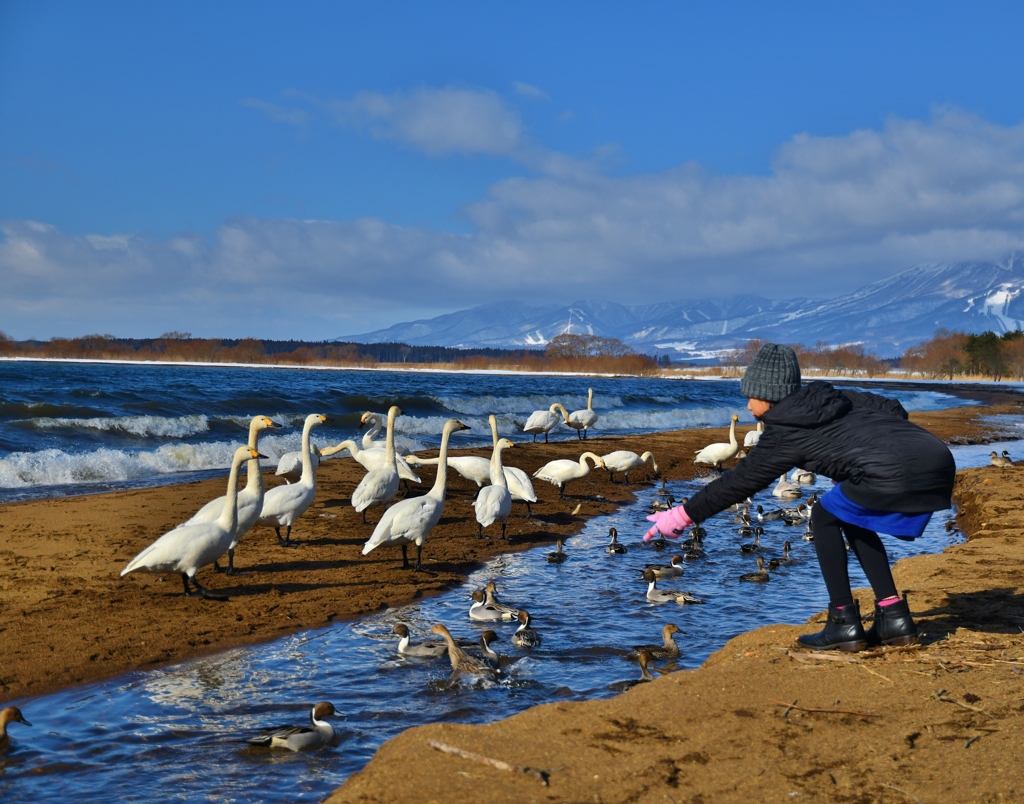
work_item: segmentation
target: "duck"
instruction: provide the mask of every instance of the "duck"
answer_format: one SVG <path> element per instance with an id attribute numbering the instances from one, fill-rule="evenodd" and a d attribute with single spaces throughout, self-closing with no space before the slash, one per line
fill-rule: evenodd
<path id="1" fill-rule="evenodd" d="M 483 529 L 492 525 L 496 522 L 500 522 L 502 539 L 507 539 L 506 530 L 507 520 L 511 512 L 512 500 L 508 487 L 502 464 L 502 451 L 515 447 L 514 443 L 502 437 L 494 446 L 490 463 L 490 476 L 491 484 L 481 489 L 473 503 L 478 524 L 478 538 L 483 538 Z"/>
<path id="2" fill-rule="evenodd" d="M 745 435 L 743 445 L 744 448 L 751 448 L 756 447 L 763 432 L 764 426 L 763 422 L 758 421 L 755 430 L 748 431 Z"/>
<path id="3" fill-rule="evenodd" d="M 443 643 L 433 642 L 410 645 L 410 635 L 408 627 L 400 622 L 393 627 L 392 632 L 400 637 L 398 651 L 401 656 L 420 658 L 435 658 L 447 654 L 447 645 Z"/>
<path id="4" fill-rule="evenodd" d="M 1012 461 L 1008 456 L 1000 455 L 995 451 L 990 452 L 990 465 L 1002 468 L 1008 466 L 1012 465 Z"/>
<path id="5" fill-rule="evenodd" d="M 235 550 L 240 540 L 256 523 L 262 510 L 263 502 L 266 490 L 258 459 L 251 459 L 247 465 L 247 480 L 245 488 L 239 492 L 236 500 L 237 518 L 234 534 L 227 551 L 228 557 L 227 567 L 222 569 L 215 560 L 213 565 L 215 570 L 230 575 L 241 575 L 234 569 L 233 558 Z M 281 425 L 266 416 L 259 415 L 250 420 L 248 447 L 258 451 L 259 434 L 265 429 L 280 429 Z M 196 524 L 217 519 L 223 511 L 225 497 L 221 496 L 211 501 L 204 506 L 184 524 Z"/>
<path id="6" fill-rule="evenodd" d="M 676 502 L 675 498 L 670 494 L 660 500 L 656 499 L 651 501 L 650 510 L 653 514 L 660 511 L 666 511 L 675 506 Z"/>
<path id="7" fill-rule="evenodd" d="M 665 550 L 668 546 L 668 543 L 665 538 L 664 535 L 659 532 L 658 537 L 650 543 L 653 549 L 660 552 Z"/>
<path id="8" fill-rule="evenodd" d="M 610 689 L 621 692 L 628 690 L 639 684 L 649 682 L 655 680 L 648 668 L 648 664 L 653 658 L 649 651 L 644 650 L 639 653 L 638 657 L 641 673 L 640 679 L 633 679 L 614 683 L 609 685 Z"/>
<path id="9" fill-rule="evenodd" d="M 568 423 L 569 415 L 564 406 L 556 402 L 551 405 L 548 410 L 539 410 L 532 413 L 523 427 L 524 432 L 533 434 L 534 443 L 538 434 L 544 433 L 545 443 L 548 443 L 548 435 L 563 419 Z M 557 415 L 555 411 L 561 411 L 562 419 Z"/>
<path id="10" fill-rule="evenodd" d="M 593 388 L 588 388 L 588 403 L 586 409 L 577 410 L 571 413 L 565 422 L 570 427 L 576 430 L 579 440 L 586 440 L 589 427 L 593 426 L 598 420 L 599 416 L 593 409 Z"/>
<path id="11" fill-rule="evenodd" d="M 646 651 L 653 659 L 676 658 L 680 657 L 680 650 L 673 637 L 674 634 L 682 632 L 676 625 L 670 623 L 665 625 L 662 630 L 663 646 L 650 646 L 652 645 L 634 647 L 626 657 L 630 659 L 634 659 L 639 658 L 639 654 Z"/>
<path id="12" fill-rule="evenodd" d="M 704 601 L 698 598 L 690 592 L 686 591 L 677 593 L 676 602 L 681 605 L 688 605 L 693 604 L 700 605 L 704 604 Z"/>
<path id="13" fill-rule="evenodd" d="M 471 656 L 458 646 L 447 628 L 442 623 L 436 623 L 431 628 L 431 632 L 443 637 L 447 645 L 448 653 L 452 668 L 450 683 L 454 683 L 462 675 L 476 676 L 491 680 L 496 679 L 497 675 L 496 671 L 486 663 Z"/>
<path id="14" fill-rule="evenodd" d="M 698 560 L 706 556 L 706 554 L 702 547 L 699 539 L 692 538 L 684 543 L 682 557 L 684 560 L 691 561 Z"/>
<path id="15" fill-rule="evenodd" d="M 275 476 L 281 477 L 289 484 L 298 482 L 301 477 L 303 464 L 301 450 L 295 450 L 283 454 L 278 460 Z M 314 469 L 318 468 L 322 455 L 321 451 L 316 444 L 311 442 L 310 447 L 310 459 L 314 465 Z"/>
<path id="16" fill-rule="evenodd" d="M 764 558 L 758 554 L 757 559 L 758 571 L 744 574 L 739 577 L 739 581 L 754 582 L 765 582 L 771 579 L 768 570 L 764 569 Z"/>
<path id="17" fill-rule="evenodd" d="M 802 503 L 795 508 L 784 508 L 780 510 L 781 515 L 780 517 L 785 524 L 790 526 L 801 524 L 810 519 L 811 509 L 806 505 Z"/>
<path id="18" fill-rule="evenodd" d="M 614 527 L 610 527 L 609 530 L 610 542 L 606 548 L 606 552 L 609 554 L 622 555 L 627 553 L 628 551 L 626 546 L 619 543 L 617 539 L 617 529 Z"/>
<path id="19" fill-rule="evenodd" d="M 303 471 L 300 479 L 295 483 L 270 489 L 265 493 L 262 509 L 258 520 L 259 524 L 273 527 L 277 536 L 279 545 L 293 547 L 298 545 L 290 537 L 293 524 L 314 502 L 316 491 L 316 469 L 313 465 L 310 455 L 310 434 L 313 428 L 320 426 L 329 421 L 328 417 L 322 414 L 309 414 L 304 421 L 302 440 Z M 282 540 L 280 528 L 286 527 L 286 535 Z"/>
<path id="20" fill-rule="evenodd" d="M 503 472 L 507 486 L 513 502 L 523 502 L 527 505 L 528 516 L 532 516 L 531 504 L 537 502 L 537 497 L 531 481 L 527 473 L 516 467 L 502 465 Z M 499 439 L 496 416 L 492 414 L 488 416 L 492 434 L 492 447 L 498 443 Z"/>
<path id="21" fill-rule="evenodd" d="M 667 481 L 663 479 L 660 486 L 656 492 L 655 491 L 655 496 L 660 497 L 666 497 L 670 496 L 670 492 L 667 489 L 666 485 Z"/>
<path id="22" fill-rule="evenodd" d="M 320 452 L 322 459 L 347 450 L 350 456 L 368 471 L 379 469 L 385 465 L 386 457 L 385 450 L 380 448 L 364 449 L 354 440 L 346 439 L 331 447 L 325 448 Z M 402 481 L 419 484 L 423 481 L 413 471 L 407 459 L 396 453 L 396 463 L 399 475 Z M 407 456 L 411 458 L 415 456 Z"/>
<path id="23" fill-rule="evenodd" d="M 778 482 L 772 491 L 772 495 L 784 499 L 796 499 L 803 496 L 803 491 L 800 486 L 789 481 L 785 473 L 783 473 Z"/>
<path id="24" fill-rule="evenodd" d="M 197 570 L 210 564 L 226 552 L 233 538 L 237 522 L 237 478 L 241 465 L 253 458 L 266 458 L 254 449 L 240 446 L 234 453 L 228 480 L 227 490 L 221 514 L 216 520 L 188 525 L 183 524 L 164 534 L 133 558 L 121 572 L 121 577 L 136 571 L 144 571 L 157 574 L 177 572 L 182 576 L 185 596 L 201 596 L 208 599 L 227 600 L 223 596 L 210 592 L 195 579 Z M 190 582 L 196 588 L 194 593 L 190 588 Z"/>
<path id="25" fill-rule="evenodd" d="M 627 450 L 618 450 L 602 456 L 605 468 L 608 471 L 610 482 L 614 483 L 614 473 L 620 473 L 624 475 L 626 485 L 630 484 L 628 476 L 630 471 L 641 468 L 649 461 L 656 476 L 660 471 L 658 465 L 652 453 L 648 450 L 641 455 Z"/>
<path id="26" fill-rule="evenodd" d="M 385 445 L 385 460 L 380 468 L 369 472 L 363 477 L 351 495 L 351 503 L 356 512 L 361 513 L 364 525 L 366 523 L 366 510 L 375 506 L 384 506 L 393 501 L 399 489 L 400 481 L 397 466 L 394 439 L 395 420 L 402 412 L 398 406 L 391 406 L 388 412 Z"/>
<path id="27" fill-rule="evenodd" d="M 677 593 L 657 589 L 656 584 L 657 579 L 655 575 L 650 569 L 643 570 L 643 577 L 649 584 L 646 595 L 646 600 L 656 603 L 664 603 L 676 600 Z"/>
<path id="28" fill-rule="evenodd" d="M 514 646 L 522 648 L 527 648 L 540 647 L 542 639 L 535 629 L 530 627 L 531 616 L 526 610 L 520 610 L 518 616 L 520 626 L 511 637 L 511 641 Z"/>
<path id="29" fill-rule="evenodd" d="M 330 744 L 334 740 L 335 734 L 334 729 L 325 719 L 336 714 L 335 707 L 329 702 L 318 702 L 312 709 L 310 716 L 311 726 L 284 726 L 265 730 L 257 736 L 246 740 L 250 745 L 275 749 L 284 749 L 295 751 L 314 749 Z"/>
<path id="30" fill-rule="evenodd" d="M 1008 450 L 1003 449 L 1001 455 L 1002 457 L 1013 462 Z"/>
<path id="31" fill-rule="evenodd" d="M 566 459 L 560 459 L 552 461 L 539 468 L 533 475 L 534 478 L 548 481 L 559 488 L 560 499 L 565 499 L 564 492 L 565 487 L 570 481 L 582 479 L 589 475 L 591 468 L 588 461 L 593 461 L 595 466 L 604 467 L 603 458 L 591 452 L 584 452 L 580 457 L 578 462 Z"/>
<path id="32" fill-rule="evenodd" d="M 682 575 L 684 570 L 682 563 L 683 559 L 681 555 L 676 555 L 672 557 L 670 564 L 666 565 L 662 564 L 647 564 L 640 574 L 642 575 L 649 571 L 656 579 L 662 580 L 677 577 Z"/>
<path id="33" fill-rule="evenodd" d="M 403 568 L 409 569 L 407 546 L 415 543 L 417 550 L 416 570 L 423 570 L 421 560 L 422 548 L 427 536 L 441 519 L 444 509 L 447 474 L 447 458 L 450 438 L 453 433 L 471 429 L 455 418 L 446 421 L 443 429 L 440 450 L 440 461 L 435 481 L 431 489 L 425 495 L 401 500 L 386 510 L 362 550 L 362 554 L 366 555 L 381 545 L 398 545 L 402 547 Z"/>
<path id="34" fill-rule="evenodd" d="M 799 485 L 812 485 L 817 482 L 817 477 L 815 473 L 801 468 L 795 468 L 790 474 L 790 481 Z"/>
<path id="35" fill-rule="evenodd" d="M 563 539 L 558 539 L 556 543 L 556 551 L 548 553 L 546 558 L 548 563 L 562 563 L 569 557 L 563 550 Z"/>
<path id="36" fill-rule="evenodd" d="M 708 535 L 706 530 L 700 523 L 695 523 L 690 531 L 691 539 L 701 542 Z"/>
<path id="37" fill-rule="evenodd" d="M 487 604 L 502 612 L 502 619 L 508 621 L 513 621 L 518 619 L 519 610 L 511 606 L 498 602 L 496 594 L 496 586 L 494 581 L 489 581 L 485 586 L 484 591 Z"/>
<path id="38" fill-rule="evenodd" d="M 10 739 L 7 730 L 8 723 L 19 723 L 31 727 L 32 725 L 23 715 L 18 707 L 11 706 L 0 710 L 0 749 L 6 748 L 9 744 Z"/>
<path id="39" fill-rule="evenodd" d="M 722 464 L 736 455 L 739 450 L 739 445 L 736 439 L 735 431 L 738 415 L 732 414 L 728 443 L 719 442 L 711 444 L 696 452 L 694 464 L 704 464 L 713 466 L 717 471 L 721 473 Z"/>
<path id="40" fill-rule="evenodd" d="M 496 669 L 501 665 L 501 656 L 489 646 L 498 640 L 498 634 L 492 630 L 487 630 L 481 634 L 480 639 L 481 653 L 484 659 Z"/>
<path id="41" fill-rule="evenodd" d="M 769 569 L 777 569 L 777 568 L 791 565 L 793 561 L 790 555 L 791 545 L 790 541 L 784 541 L 783 554 L 781 558 L 773 558 L 769 559 L 768 564 Z"/>
<path id="42" fill-rule="evenodd" d="M 740 520 L 740 526 L 738 529 L 738 533 L 742 536 L 752 536 L 755 530 L 755 527 L 750 517 L 749 512 L 745 510 L 741 515 Z"/>
<path id="43" fill-rule="evenodd" d="M 760 544 L 760 538 L 763 533 L 763 529 L 761 526 L 757 526 L 753 532 L 753 541 L 749 543 L 740 544 L 740 552 L 743 554 L 750 554 L 760 551 L 762 548 Z"/>
<path id="44" fill-rule="evenodd" d="M 486 600 L 485 593 L 481 590 L 475 590 L 471 595 L 472 603 L 469 610 L 469 619 L 476 621 L 488 622 L 499 621 L 509 621 L 516 618 L 510 616 L 506 616 L 504 611 L 488 604 Z"/>
<path id="45" fill-rule="evenodd" d="M 814 537 L 811 520 L 807 520 L 805 530 L 802 536 L 803 540 L 807 542 L 813 542 Z"/>

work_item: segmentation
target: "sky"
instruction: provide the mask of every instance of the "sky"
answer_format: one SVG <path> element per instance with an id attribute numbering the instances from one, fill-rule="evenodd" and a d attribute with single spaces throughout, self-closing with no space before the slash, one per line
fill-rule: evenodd
<path id="1" fill-rule="evenodd" d="M 150 338 L 175 329 L 203 337 L 333 339 L 496 301 L 567 304 L 584 298 L 635 304 L 752 294 L 769 298 L 834 297 L 923 262 L 997 260 L 1024 246 L 1024 98 L 1019 40 L 1024 4 L 994 2 L 460 3 L 71 2 L 0 0 L 0 331 L 19 339 L 105 334 Z"/>

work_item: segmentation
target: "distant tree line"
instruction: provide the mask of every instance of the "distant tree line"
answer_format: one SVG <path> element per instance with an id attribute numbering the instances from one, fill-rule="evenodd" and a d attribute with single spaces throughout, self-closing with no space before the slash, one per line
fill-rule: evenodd
<path id="1" fill-rule="evenodd" d="M 174 362 L 207 362 L 285 365 L 330 365 L 365 367 L 379 365 L 437 365 L 466 368 L 505 368 L 536 371 L 587 371 L 605 373 L 656 374 L 657 364 L 653 358 L 638 354 L 619 340 L 587 335 L 560 335 L 553 339 L 546 350 L 479 348 L 460 349 L 438 346 L 412 346 L 402 343 L 361 343 L 326 341 L 315 342 L 288 340 L 195 338 L 188 332 L 170 331 L 157 338 L 130 339 L 98 334 L 74 338 L 16 341 L 0 331 L 0 356 L 110 360 L 154 360 Z"/>

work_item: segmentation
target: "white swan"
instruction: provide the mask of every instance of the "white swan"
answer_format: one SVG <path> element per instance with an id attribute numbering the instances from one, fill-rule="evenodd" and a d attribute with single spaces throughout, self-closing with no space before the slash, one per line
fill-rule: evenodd
<path id="1" fill-rule="evenodd" d="M 537 497 L 531 481 L 526 472 L 516 467 L 508 466 L 502 466 L 505 480 L 513 501 L 523 502 L 527 505 L 528 513 L 532 516 L 531 504 L 537 502 Z M 492 435 L 492 446 L 497 444 L 499 440 L 496 415 L 491 414 L 489 419 Z"/>
<path id="2" fill-rule="evenodd" d="M 386 420 L 386 415 L 382 416 L 373 412 L 367 411 L 362 414 L 360 422 L 361 426 L 365 426 L 370 423 L 370 428 L 363 436 L 361 440 L 362 448 L 367 449 L 383 448 L 383 442 L 375 441 L 376 437 L 384 428 L 384 424 Z M 395 444 L 396 453 L 402 456 L 410 454 L 408 448 L 402 445 L 400 437 L 396 435 Z"/>
<path id="3" fill-rule="evenodd" d="M 210 592 L 194 578 L 198 569 L 212 563 L 226 551 L 232 540 L 237 522 L 237 482 L 239 469 L 246 461 L 263 457 L 254 449 L 243 447 L 236 450 L 231 464 L 226 495 L 220 516 L 215 521 L 181 525 L 164 534 L 130 561 L 122 571 L 121 576 L 140 570 L 156 573 L 178 572 L 182 575 L 185 595 L 192 596 L 199 595 L 213 599 L 225 599 L 220 596 Z M 195 586 L 195 594 L 190 590 L 189 581 Z"/>
<path id="4" fill-rule="evenodd" d="M 588 388 L 588 403 L 586 409 L 577 410 L 571 413 L 566 421 L 566 424 L 577 431 L 577 435 L 581 440 L 585 440 L 587 436 L 587 430 L 597 422 L 599 417 L 592 407 L 593 399 L 593 388 Z"/>
<path id="5" fill-rule="evenodd" d="M 536 434 L 543 433 L 545 437 L 545 443 L 548 443 L 548 433 L 564 419 L 568 423 L 569 415 L 564 406 L 559 403 L 553 403 L 548 410 L 533 411 L 523 428 L 523 432 L 532 433 L 536 442 Z M 562 419 L 556 414 L 555 410 L 560 410 L 562 414 Z"/>
<path id="6" fill-rule="evenodd" d="M 803 496 L 803 491 L 800 486 L 789 481 L 784 473 L 772 491 L 772 495 L 784 499 L 796 499 Z"/>
<path id="7" fill-rule="evenodd" d="M 351 497 L 351 502 L 356 511 L 362 513 L 364 525 L 366 522 L 365 511 L 370 507 L 390 503 L 395 497 L 398 491 L 400 480 L 397 468 L 394 440 L 394 429 L 395 419 L 402 412 L 398 406 L 392 406 L 388 411 L 385 445 L 385 459 L 382 467 L 367 473 L 357 486 Z"/>
<path id="8" fill-rule="evenodd" d="M 650 461 L 655 475 L 659 474 L 659 468 L 653 455 L 649 450 L 642 455 L 638 455 L 634 452 L 623 450 L 619 450 L 603 456 L 604 465 L 609 474 L 610 481 L 614 483 L 614 472 L 624 473 L 626 485 L 629 485 L 628 472 L 644 466 L 646 462 Z"/>
<path id="9" fill-rule="evenodd" d="M 750 448 L 755 447 L 758 443 L 764 428 L 764 423 L 758 420 L 755 430 L 748 431 L 745 435 L 743 444 L 744 448 Z"/>
<path id="10" fill-rule="evenodd" d="M 810 471 L 800 468 L 795 468 L 790 475 L 790 481 L 799 485 L 813 485 L 817 480 L 816 474 Z"/>
<path id="11" fill-rule="evenodd" d="M 321 450 L 321 457 L 325 458 L 343 451 L 347 449 L 352 457 L 368 471 L 379 469 L 385 465 L 385 450 L 376 448 L 368 449 L 362 449 L 358 443 L 352 440 L 344 440 L 333 446 Z M 418 484 L 423 481 L 414 473 L 409 464 L 404 458 L 396 453 L 396 460 L 399 476 L 402 480 L 413 482 Z"/>
<path id="12" fill-rule="evenodd" d="M 478 536 L 482 538 L 484 528 L 500 521 L 502 538 L 506 538 L 506 523 L 511 510 L 512 498 L 507 486 L 502 464 L 501 451 L 514 447 L 513 442 L 503 438 L 494 446 L 490 465 L 491 485 L 482 488 L 473 503 L 479 528 Z"/>
<path id="13" fill-rule="evenodd" d="M 285 453 L 279 458 L 275 476 L 283 477 L 287 483 L 294 483 L 300 479 L 302 471 L 302 455 L 300 450 Z M 321 459 L 321 452 L 315 443 L 310 444 L 310 457 L 316 470 Z"/>
<path id="14" fill-rule="evenodd" d="M 584 452 L 577 461 L 562 459 L 552 461 L 539 468 L 532 476 L 547 481 L 559 487 L 560 499 L 564 499 L 564 487 L 568 482 L 586 477 L 590 471 L 588 460 L 593 460 L 595 466 L 604 467 L 603 458 L 591 452 Z"/>
<path id="15" fill-rule="evenodd" d="M 447 465 L 461 476 L 477 485 L 478 489 L 490 483 L 490 460 L 477 456 L 448 456 Z M 440 458 L 421 458 L 411 454 L 407 459 L 411 466 L 439 465 Z"/>
<path id="16" fill-rule="evenodd" d="M 434 485 L 426 495 L 401 500 L 387 509 L 362 550 L 363 556 L 382 545 L 401 545 L 403 555 L 403 567 L 408 568 L 407 546 L 415 543 L 417 547 L 416 569 L 422 569 L 421 558 L 422 546 L 428 534 L 440 520 L 443 513 L 446 487 L 448 442 L 453 432 L 470 429 L 457 419 L 449 419 L 443 429 L 440 451 L 440 461 Z"/>
<path id="17" fill-rule="evenodd" d="M 728 443 L 719 442 L 707 446 L 697 452 L 694 463 L 698 463 L 711 465 L 720 472 L 723 463 L 736 455 L 739 450 L 739 445 L 736 439 L 735 429 L 739 416 L 734 414 L 731 419 Z"/>
<path id="18" fill-rule="evenodd" d="M 312 462 L 310 444 L 310 433 L 313 427 L 319 426 L 329 420 L 323 414 L 310 414 L 305 420 L 303 429 L 301 453 L 303 457 L 303 469 L 301 477 L 296 483 L 272 488 L 265 493 L 262 511 L 258 520 L 259 524 L 273 527 L 282 546 L 297 546 L 290 538 L 293 523 L 304 513 L 314 500 L 316 491 L 315 468 Z M 282 526 L 286 527 L 286 535 L 283 540 L 279 531 Z"/>
<path id="19" fill-rule="evenodd" d="M 252 458 L 247 465 L 247 482 L 245 488 L 237 495 L 237 522 L 233 537 L 228 549 L 228 567 L 222 571 L 215 559 L 214 569 L 231 575 L 237 574 L 233 565 L 233 554 L 240 540 L 255 524 L 261 512 L 265 493 L 265 487 L 258 458 Z M 226 498 L 222 496 L 209 502 L 184 524 L 191 525 L 215 520 L 220 516 Z M 248 447 L 258 451 L 259 433 L 266 429 L 274 429 L 282 427 L 265 416 L 256 416 L 250 421 Z"/>

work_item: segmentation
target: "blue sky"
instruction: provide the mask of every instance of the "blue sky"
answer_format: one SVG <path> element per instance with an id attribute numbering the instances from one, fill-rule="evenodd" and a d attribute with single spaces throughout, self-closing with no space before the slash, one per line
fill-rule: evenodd
<path id="1" fill-rule="evenodd" d="M 330 338 L 506 298 L 538 303 L 594 298 L 633 304 L 735 294 L 832 297 L 926 260 L 996 259 L 1024 245 L 1024 99 L 1018 41 L 1024 14 L 1019 4 L 655 3 L 73 3 L 0 1 L 0 307 L 0 329 L 17 338 L 106 333 L 148 337 L 173 329 L 224 337 Z"/>

